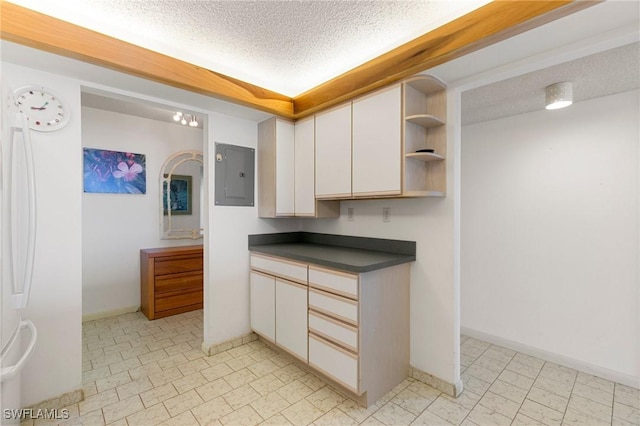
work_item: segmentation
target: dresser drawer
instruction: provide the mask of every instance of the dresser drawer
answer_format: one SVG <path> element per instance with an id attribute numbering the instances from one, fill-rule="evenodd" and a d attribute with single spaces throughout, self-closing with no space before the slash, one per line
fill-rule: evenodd
<path id="1" fill-rule="evenodd" d="M 193 271 L 203 270 L 203 256 L 199 255 L 195 256 L 191 255 L 186 255 L 182 256 L 160 257 L 155 258 L 154 272 L 156 276 L 172 274 Z"/>
<path id="2" fill-rule="evenodd" d="M 289 261 L 252 254 L 251 257 L 251 268 L 257 270 L 267 273 L 296 282 L 298 282 L 307 285 L 307 265 Z"/>
<path id="3" fill-rule="evenodd" d="M 310 310 L 309 313 L 308 322 L 309 332 L 320 336 L 326 339 L 334 342 L 354 352 L 358 353 L 358 328 L 348 325 L 324 315 Z"/>
<path id="4" fill-rule="evenodd" d="M 339 296 L 319 290 L 309 288 L 309 308 L 324 314 L 347 322 L 353 325 L 358 325 L 358 302 Z"/>
<path id="5" fill-rule="evenodd" d="M 186 292 L 172 295 L 164 297 L 160 294 L 155 300 L 155 312 L 161 312 L 167 310 L 195 305 L 200 305 L 202 308 L 203 298 L 203 290 L 196 290 L 198 291 Z"/>
<path id="6" fill-rule="evenodd" d="M 313 266 L 309 266 L 309 285 L 316 288 L 354 299 L 358 300 L 358 276 Z"/>
<path id="7" fill-rule="evenodd" d="M 202 272 L 189 272 L 185 273 L 160 276 L 155 280 L 155 292 L 158 298 L 163 293 L 181 291 L 190 292 L 188 291 L 202 290 L 203 286 L 203 276 Z"/>
<path id="8" fill-rule="evenodd" d="M 344 386 L 357 393 L 358 393 L 358 356 L 334 345 L 328 341 L 311 333 L 309 336 L 309 364 L 323 372 Z"/>

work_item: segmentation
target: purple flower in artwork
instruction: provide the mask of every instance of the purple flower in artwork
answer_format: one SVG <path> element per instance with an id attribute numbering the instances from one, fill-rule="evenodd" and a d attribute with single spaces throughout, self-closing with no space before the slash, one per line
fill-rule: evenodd
<path id="1" fill-rule="evenodd" d="M 88 148 L 83 148 L 84 166 L 84 191 L 88 193 L 118 193 L 141 194 L 146 193 L 146 162 L 145 155 L 126 152 L 122 152 Z"/>
<path id="2" fill-rule="evenodd" d="M 130 168 L 125 162 L 121 162 L 117 165 L 118 169 L 119 170 L 113 171 L 113 176 L 116 178 L 124 178 L 125 181 L 132 181 L 136 178 L 137 174 L 143 172 L 143 168 L 140 164 L 134 163 Z"/>

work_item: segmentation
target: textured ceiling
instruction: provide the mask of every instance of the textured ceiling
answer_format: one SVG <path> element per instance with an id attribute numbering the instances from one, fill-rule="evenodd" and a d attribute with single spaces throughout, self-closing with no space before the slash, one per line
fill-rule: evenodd
<path id="1" fill-rule="evenodd" d="M 12 2 L 111 36 L 289 96 L 295 96 L 479 7 L 490 0 L 371 0 L 349 1 L 342 0 L 266 1 L 172 0 L 11 0 Z"/>
<path id="2" fill-rule="evenodd" d="M 521 114 L 543 109 L 545 100 L 545 87 L 551 84 L 564 81 L 572 81 L 574 103 L 640 88 L 640 43 L 633 43 L 553 66 L 464 92 L 462 96 L 462 124 L 468 124 Z"/>

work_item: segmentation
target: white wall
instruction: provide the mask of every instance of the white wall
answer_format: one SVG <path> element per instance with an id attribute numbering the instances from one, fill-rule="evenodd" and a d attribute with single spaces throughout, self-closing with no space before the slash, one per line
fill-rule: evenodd
<path id="1" fill-rule="evenodd" d="M 215 188 L 214 172 L 215 162 L 215 142 L 257 148 L 257 122 L 214 113 L 209 116 L 209 125 L 208 129 L 209 141 L 205 149 L 209 187 L 208 194 L 209 221 L 206 227 L 205 250 L 209 259 L 209 268 L 205 270 L 205 312 L 204 345 L 212 345 L 250 333 L 249 314 L 249 269 L 248 234 L 297 231 L 299 228 L 298 219 L 259 219 L 257 207 L 214 206 Z"/>
<path id="2" fill-rule="evenodd" d="M 83 268 L 82 309 L 83 315 L 100 313 L 138 306 L 140 302 L 140 249 L 148 248 L 201 243 L 201 240 L 161 240 L 159 220 L 160 198 L 160 169 L 169 156 L 181 150 L 203 150 L 203 131 L 200 129 L 86 107 L 82 107 L 82 147 L 146 154 L 146 194 L 118 194 L 84 193 L 82 197 L 82 236 Z M 194 198 L 197 203 L 199 187 L 194 185 Z M 179 221 L 183 217 L 175 216 L 173 222 Z M 200 206 L 194 205 L 194 212 Z"/>
<path id="3" fill-rule="evenodd" d="M 466 329 L 521 346 L 603 376 L 638 385 L 640 351 L 639 228 L 639 95 L 638 90 L 574 104 L 569 108 L 552 112 L 545 110 L 463 127 L 462 135 L 461 322 Z"/>
<path id="4" fill-rule="evenodd" d="M 32 320 L 38 331 L 38 340 L 35 349 L 22 374 L 22 405 L 27 406 L 81 388 L 81 231 L 78 225 L 81 220 L 81 161 L 80 87 L 78 82 L 59 76 L 2 62 L 2 76 L 15 88 L 30 85 L 44 85 L 57 93 L 67 104 L 72 117 L 65 128 L 54 132 L 31 132 L 35 158 L 37 199 L 37 237 L 32 289 L 29 305 L 23 316 Z"/>

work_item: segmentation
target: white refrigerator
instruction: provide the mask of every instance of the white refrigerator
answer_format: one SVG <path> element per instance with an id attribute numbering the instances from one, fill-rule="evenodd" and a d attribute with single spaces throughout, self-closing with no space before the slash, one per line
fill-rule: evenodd
<path id="1" fill-rule="evenodd" d="M 0 351 L 0 424 L 19 423 L 20 395 L 20 374 L 34 348 L 37 338 L 36 328 L 31 321 L 24 317 L 24 311 L 28 304 L 33 269 L 36 237 L 36 215 L 35 174 L 30 136 L 25 116 L 18 113 L 12 89 L 0 75 L 2 83 L 0 151 L 0 243 L 1 285 L 0 316 L 1 320 Z"/>

